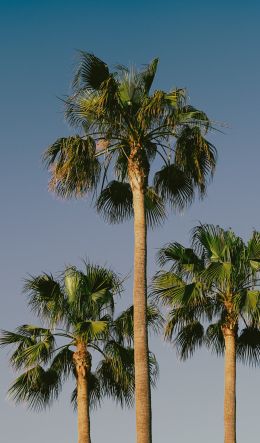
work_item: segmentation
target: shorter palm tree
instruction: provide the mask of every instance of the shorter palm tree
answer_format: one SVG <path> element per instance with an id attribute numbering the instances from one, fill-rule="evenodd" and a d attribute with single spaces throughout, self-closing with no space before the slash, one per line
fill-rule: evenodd
<path id="1" fill-rule="evenodd" d="M 90 443 L 90 408 L 99 404 L 104 397 L 111 397 L 122 405 L 132 406 L 134 391 L 134 352 L 132 346 L 132 312 L 130 308 L 114 320 L 114 295 L 122 289 L 117 276 L 111 271 L 98 266 L 87 264 L 83 273 L 75 268 L 67 268 L 58 280 L 46 274 L 31 278 L 26 282 L 25 289 L 29 296 L 29 306 L 43 321 L 48 323 L 46 327 L 24 325 L 17 328 L 15 332 L 2 331 L 0 342 L 1 346 L 14 345 L 15 349 L 10 359 L 13 369 L 25 371 L 14 381 L 9 390 L 9 394 L 17 403 L 24 402 L 33 409 L 40 409 L 50 405 L 59 396 L 63 383 L 71 375 L 76 383 L 71 399 L 78 412 L 78 443 Z M 150 376 L 155 382 L 157 367 L 154 356 L 150 353 Z M 150 312 L 150 322 L 155 328 L 160 317 L 152 306 Z M 98 363 L 94 371 L 92 365 L 92 352 L 99 354 Z"/>
<path id="2" fill-rule="evenodd" d="M 224 437 L 224 443 L 236 443 L 236 364 L 237 358 L 244 363 L 255 364 L 260 364 L 260 293 L 259 289 L 260 257 L 260 233 L 255 231 L 246 245 L 232 230 L 224 230 L 218 226 L 208 225 L 200 225 L 193 230 L 191 248 L 186 248 L 178 243 L 171 243 L 160 250 L 159 261 L 162 266 L 170 263 L 170 271 L 159 271 L 153 281 L 153 294 L 160 299 L 162 303 L 170 308 L 165 331 L 166 338 L 173 340 L 182 359 L 186 358 L 192 355 L 195 349 L 205 344 L 218 354 L 225 354 L 225 360 Z"/>

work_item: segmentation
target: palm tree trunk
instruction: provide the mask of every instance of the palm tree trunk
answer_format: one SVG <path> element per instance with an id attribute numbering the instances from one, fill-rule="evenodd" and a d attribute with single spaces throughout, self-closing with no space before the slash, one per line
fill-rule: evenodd
<path id="1" fill-rule="evenodd" d="M 91 356 L 88 351 L 84 343 L 80 342 L 77 345 L 77 351 L 74 353 L 73 358 L 76 369 L 77 377 L 77 402 L 78 424 L 78 443 L 91 443 L 90 430 L 90 424 L 89 401 L 89 386 L 88 381 L 91 368 Z"/>
<path id="2" fill-rule="evenodd" d="M 225 328 L 224 332 L 225 348 L 225 377 L 224 400 L 224 443 L 236 443 L 236 334 L 234 329 Z"/>
<path id="3" fill-rule="evenodd" d="M 138 187 L 132 187 L 133 195 L 134 223 L 134 281 L 133 292 L 134 314 L 134 349 L 135 371 L 135 387 L 136 419 L 137 443 L 152 443 L 151 422 L 151 401 L 149 371 L 149 359 L 147 324 L 147 239 L 145 210 L 144 195 L 144 191 Z"/>

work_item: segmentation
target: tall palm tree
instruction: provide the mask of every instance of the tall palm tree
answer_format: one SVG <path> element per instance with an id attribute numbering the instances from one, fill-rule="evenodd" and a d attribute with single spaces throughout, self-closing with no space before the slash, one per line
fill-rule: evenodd
<path id="1" fill-rule="evenodd" d="M 224 443 L 236 443 L 236 360 L 240 359 L 243 363 L 260 364 L 260 293 L 259 289 L 260 279 L 260 232 L 254 232 L 247 244 L 231 230 L 224 230 L 218 226 L 208 225 L 200 225 L 193 230 L 191 248 L 186 248 L 178 243 L 171 243 L 160 250 L 159 261 L 162 266 L 169 264 L 171 268 L 167 271 L 160 271 L 153 280 L 153 292 L 164 304 L 170 308 L 165 331 L 166 337 L 175 343 L 182 359 L 185 359 L 194 353 L 195 349 L 205 344 L 218 354 L 225 354 L 224 422 Z"/>
<path id="2" fill-rule="evenodd" d="M 78 443 L 90 443 L 90 407 L 98 405 L 105 396 L 111 397 L 123 405 L 131 406 L 134 394 L 134 361 L 131 326 L 132 320 L 131 308 L 121 314 L 117 319 L 113 319 L 115 293 L 121 290 L 118 277 L 111 271 L 101 267 L 86 264 L 84 272 L 69 267 L 58 280 L 46 274 L 31 278 L 27 281 L 25 289 L 29 296 L 29 305 L 43 321 L 48 323 L 47 327 L 31 325 L 23 325 L 17 328 L 15 332 L 3 331 L 0 337 L 0 346 L 14 345 L 15 349 L 9 360 L 16 371 L 23 370 L 22 374 L 14 381 L 9 390 L 10 396 L 17 402 L 26 402 L 30 408 L 40 409 L 50 405 L 59 395 L 64 381 L 71 375 L 77 383 L 71 399 L 78 412 Z M 149 323 L 156 328 L 161 317 L 152 305 L 149 312 Z M 158 369 L 154 356 L 150 353 L 150 376 L 154 383 Z M 99 354 L 99 361 L 94 371 L 92 367 L 92 353 Z"/>
<path id="3" fill-rule="evenodd" d="M 151 443 L 151 405 L 148 363 L 147 310 L 147 223 L 154 225 L 163 221 L 165 214 L 164 204 L 168 202 L 171 206 L 180 209 L 193 200 L 195 188 L 204 196 L 208 176 L 213 174 L 216 162 L 216 151 L 212 144 L 205 139 L 205 134 L 211 125 L 205 113 L 196 109 L 187 103 L 187 95 L 184 89 L 175 89 L 168 92 L 160 90 L 151 91 L 159 59 L 154 60 L 141 72 L 118 65 L 114 71 L 110 71 L 106 63 L 91 54 L 81 52 L 80 61 L 73 83 L 74 93 L 65 100 L 67 120 L 80 134 L 59 139 L 46 150 L 44 159 L 50 172 L 50 189 L 63 198 L 80 197 L 93 192 L 97 199 L 97 209 L 112 223 L 134 216 L 134 282 L 133 289 L 134 311 L 134 347 L 136 390 L 136 422 L 138 443 Z M 157 157 L 164 165 L 154 174 L 152 187 L 149 181 L 152 161 Z"/>

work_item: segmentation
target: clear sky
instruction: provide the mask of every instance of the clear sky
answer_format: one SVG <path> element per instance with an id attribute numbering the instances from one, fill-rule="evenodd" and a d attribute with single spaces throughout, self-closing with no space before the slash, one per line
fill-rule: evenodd
<path id="1" fill-rule="evenodd" d="M 224 134 L 215 134 L 211 138 L 220 152 L 217 171 L 204 202 L 198 201 L 182 215 L 171 214 L 165 226 L 149 234 L 149 277 L 156 271 L 155 251 L 166 242 L 175 240 L 188 243 L 190 230 L 198 221 L 230 226 L 246 240 L 254 227 L 260 231 L 259 176 L 260 153 L 259 140 L 259 35 L 260 7 L 257 1 L 167 1 L 63 0 L 28 1 L 2 0 L 0 18 L 1 63 L 0 68 L 0 119 L 1 135 L 0 188 L 1 214 L 0 219 L 1 295 L 0 328 L 13 329 L 19 324 L 33 321 L 26 308 L 22 287 L 25 276 L 43 271 L 59 272 L 66 263 L 79 265 L 81 256 L 103 264 L 110 263 L 122 276 L 132 271 L 133 236 L 131 223 L 109 227 L 97 216 L 87 200 L 64 202 L 56 199 L 47 192 L 47 174 L 41 163 L 41 154 L 48 145 L 60 136 L 69 134 L 69 129 L 64 121 L 62 105 L 58 98 L 68 93 L 76 58 L 76 48 L 92 52 L 112 65 L 133 63 L 138 67 L 158 56 L 160 60 L 156 87 L 169 89 L 175 86 L 188 88 L 191 103 L 207 112 L 212 119 L 223 123 Z M 159 338 L 151 340 L 152 350 L 156 352 L 160 365 L 160 377 L 157 389 L 153 394 L 153 426 L 155 443 L 218 443 L 223 440 L 223 361 L 202 350 L 193 359 L 183 363 L 178 361 L 173 349 Z M 7 363 L 6 353 L 1 351 L 0 403 L 1 441 L 28 443 L 76 442 L 76 418 L 69 405 L 69 385 L 59 402 L 48 412 L 37 414 L 15 406 L 6 399 L 6 391 L 13 375 Z M 256 442 L 259 438 L 259 369 L 238 367 L 238 442 Z M 135 442 L 133 411 L 122 411 L 109 402 L 91 416 L 93 443 L 106 439 L 115 443 Z M 119 307 L 131 304 L 131 283 L 130 279 Z"/>

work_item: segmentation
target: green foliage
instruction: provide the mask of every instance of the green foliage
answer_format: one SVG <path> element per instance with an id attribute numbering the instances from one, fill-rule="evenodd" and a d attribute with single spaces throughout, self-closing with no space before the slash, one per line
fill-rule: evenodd
<path id="1" fill-rule="evenodd" d="M 129 183 L 116 181 L 114 180 L 108 184 L 106 188 L 101 192 L 96 205 L 98 212 L 110 223 L 119 223 L 133 217 L 133 200 L 131 188 Z M 146 191 L 145 198 L 146 220 L 149 227 L 153 228 L 161 224 L 166 217 L 165 208 L 162 200 L 152 187 L 148 187 Z"/>
<path id="2" fill-rule="evenodd" d="M 94 139 L 89 136 L 82 137 L 78 136 L 58 139 L 55 143 L 48 148 L 43 157 L 48 167 L 52 168 L 52 178 L 49 184 L 51 190 L 54 190 L 59 196 L 67 198 L 74 196 L 79 197 L 95 189 L 99 181 L 101 169 L 101 166 L 98 159 L 95 154 L 96 152 L 96 147 Z M 55 168 L 52 167 L 55 163 Z"/>
<path id="3" fill-rule="evenodd" d="M 158 272 L 153 279 L 152 294 L 165 305 L 169 307 L 169 311 L 165 329 L 166 338 L 176 344 L 180 357 L 184 359 L 193 354 L 196 349 L 204 344 L 217 354 L 222 355 L 225 349 L 224 332 L 227 328 L 235 334 L 237 345 L 237 358 L 246 364 L 260 364 L 260 331 L 259 327 L 260 315 L 259 264 L 260 250 L 260 234 L 255 231 L 247 244 L 230 229 L 226 230 L 214 225 L 199 225 L 192 230 L 192 248 L 186 248 L 178 243 L 170 243 L 159 251 L 158 260 L 161 266 L 169 265 L 171 269 Z M 204 324 L 208 324 L 204 332 Z"/>
<path id="4" fill-rule="evenodd" d="M 108 79 L 109 75 L 109 70 L 107 65 L 101 60 L 96 57 L 92 54 L 87 53 L 83 51 L 79 51 L 80 57 L 79 65 L 77 69 L 74 77 L 73 86 L 76 91 L 80 89 L 84 88 L 92 90 L 98 90 L 101 86 L 104 81 Z"/>
<path id="5" fill-rule="evenodd" d="M 127 309 L 120 314 L 113 323 L 113 333 L 116 338 L 117 342 L 121 344 L 126 343 L 129 345 L 133 342 L 134 335 L 133 326 L 133 321 L 134 309 L 133 305 Z M 157 306 L 153 303 L 149 303 L 147 307 L 147 321 L 149 330 L 154 331 L 152 332 L 157 333 L 161 330 L 163 323 L 163 319 Z"/>
<path id="6" fill-rule="evenodd" d="M 88 375 L 90 394 L 90 404 L 91 408 L 98 406 L 104 397 L 111 397 L 122 405 L 132 406 L 134 395 L 133 317 L 133 311 L 132 307 L 120 314 L 118 318 L 113 318 L 114 312 L 114 297 L 122 291 L 122 286 L 119 278 L 112 270 L 84 262 L 84 269 L 80 270 L 74 267 L 67 267 L 57 280 L 50 274 L 45 274 L 27 279 L 24 288 L 28 298 L 28 304 L 35 313 L 48 325 L 46 328 L 33 325 L 22 325 L 13 332 L 7 331 L 1 331 L 0 340 L 0 347 L 12 346 L 14 349 L 10 357 L 10 362 L 14 369 L 22 372 L 9 388 L 9 396 L 17 403 L 24 402 L 30 408 L 38 410 L 48 407 L 58 397 L 64 383 L 69 377 L 76 378 L 76 369 L 73 357 L 79 343 L 83 343 L 87 352 L 94 352 L 100 355 L 96 369 L 92 369 Z M 155 332 L 160 327 L 162 320 L 158 309 L 152 305 L 148 307 L 148 323 Z M 151 353 L 150 360 L 150 374 L 153 385 L 155 383 L 158 371 L 156 360 Z M 71 399 L 72 403 L 76 408 L 76 390 L 74 390 Z"/>
<path id="7" fill-rule="evenodd" d="M 188 175 L 174 164 L 167 164 L 159 171 L 155 174 L 154 181 L 155 188 L 164 201 L 169 201 L 172 207 L 181 210 L 186 206 L 191 203 L 194 197 L 194 190 L 192 185 L 192 181 L 189 175 Z"/>
<path id="8" fill-rule="evenodd" d="M 69 123 L 76 128 L 80 135 L 58 139 L 44 154 L 44 161 L 50 173 L 50 189 L 63 198 L 80 197 L 90 192 L 97 198 L 96 206 L 109 222 L 116 223 L 133 216 L 132 198 L 129 177 L 129 158 L 138 145 L 138 166 L 140 174 L 145 173 L 147 177 L 146 203 L 147 221 L 151 227 L 162 223 L 165 217 L 164 204 L 168 203 L 177 210 L 182 209 L 193 201 L 196 188 L 203 197 L 209 179 L 214 173 L 216 162 L 216 151 L 213 145 L 205 139 L 205 133 L 213 126 L 205 113 L 187 104 L 187 92 L 183 89 L 175 89 L 168 92 L 152 89 L 159 59 L 155 59 L 141 71 L 123 66 L 119 66 L 111 73 L 107 64 L 92 54 L 81 51 L 79 62 L 73 83 L 73 94 L 67 98 L 65 105 L 65 115 Z M 149 183 L 149 174 L 151 163 L 157 157 L 163 161 L 163 168 L 154 174 L 154 190 Z M 109 173 L 118 178 L 119 182 L 111 181 L 104 190 L 104 184 L 107 180 Z M 104 179 L 100 180 L 102 170 Z"/>

